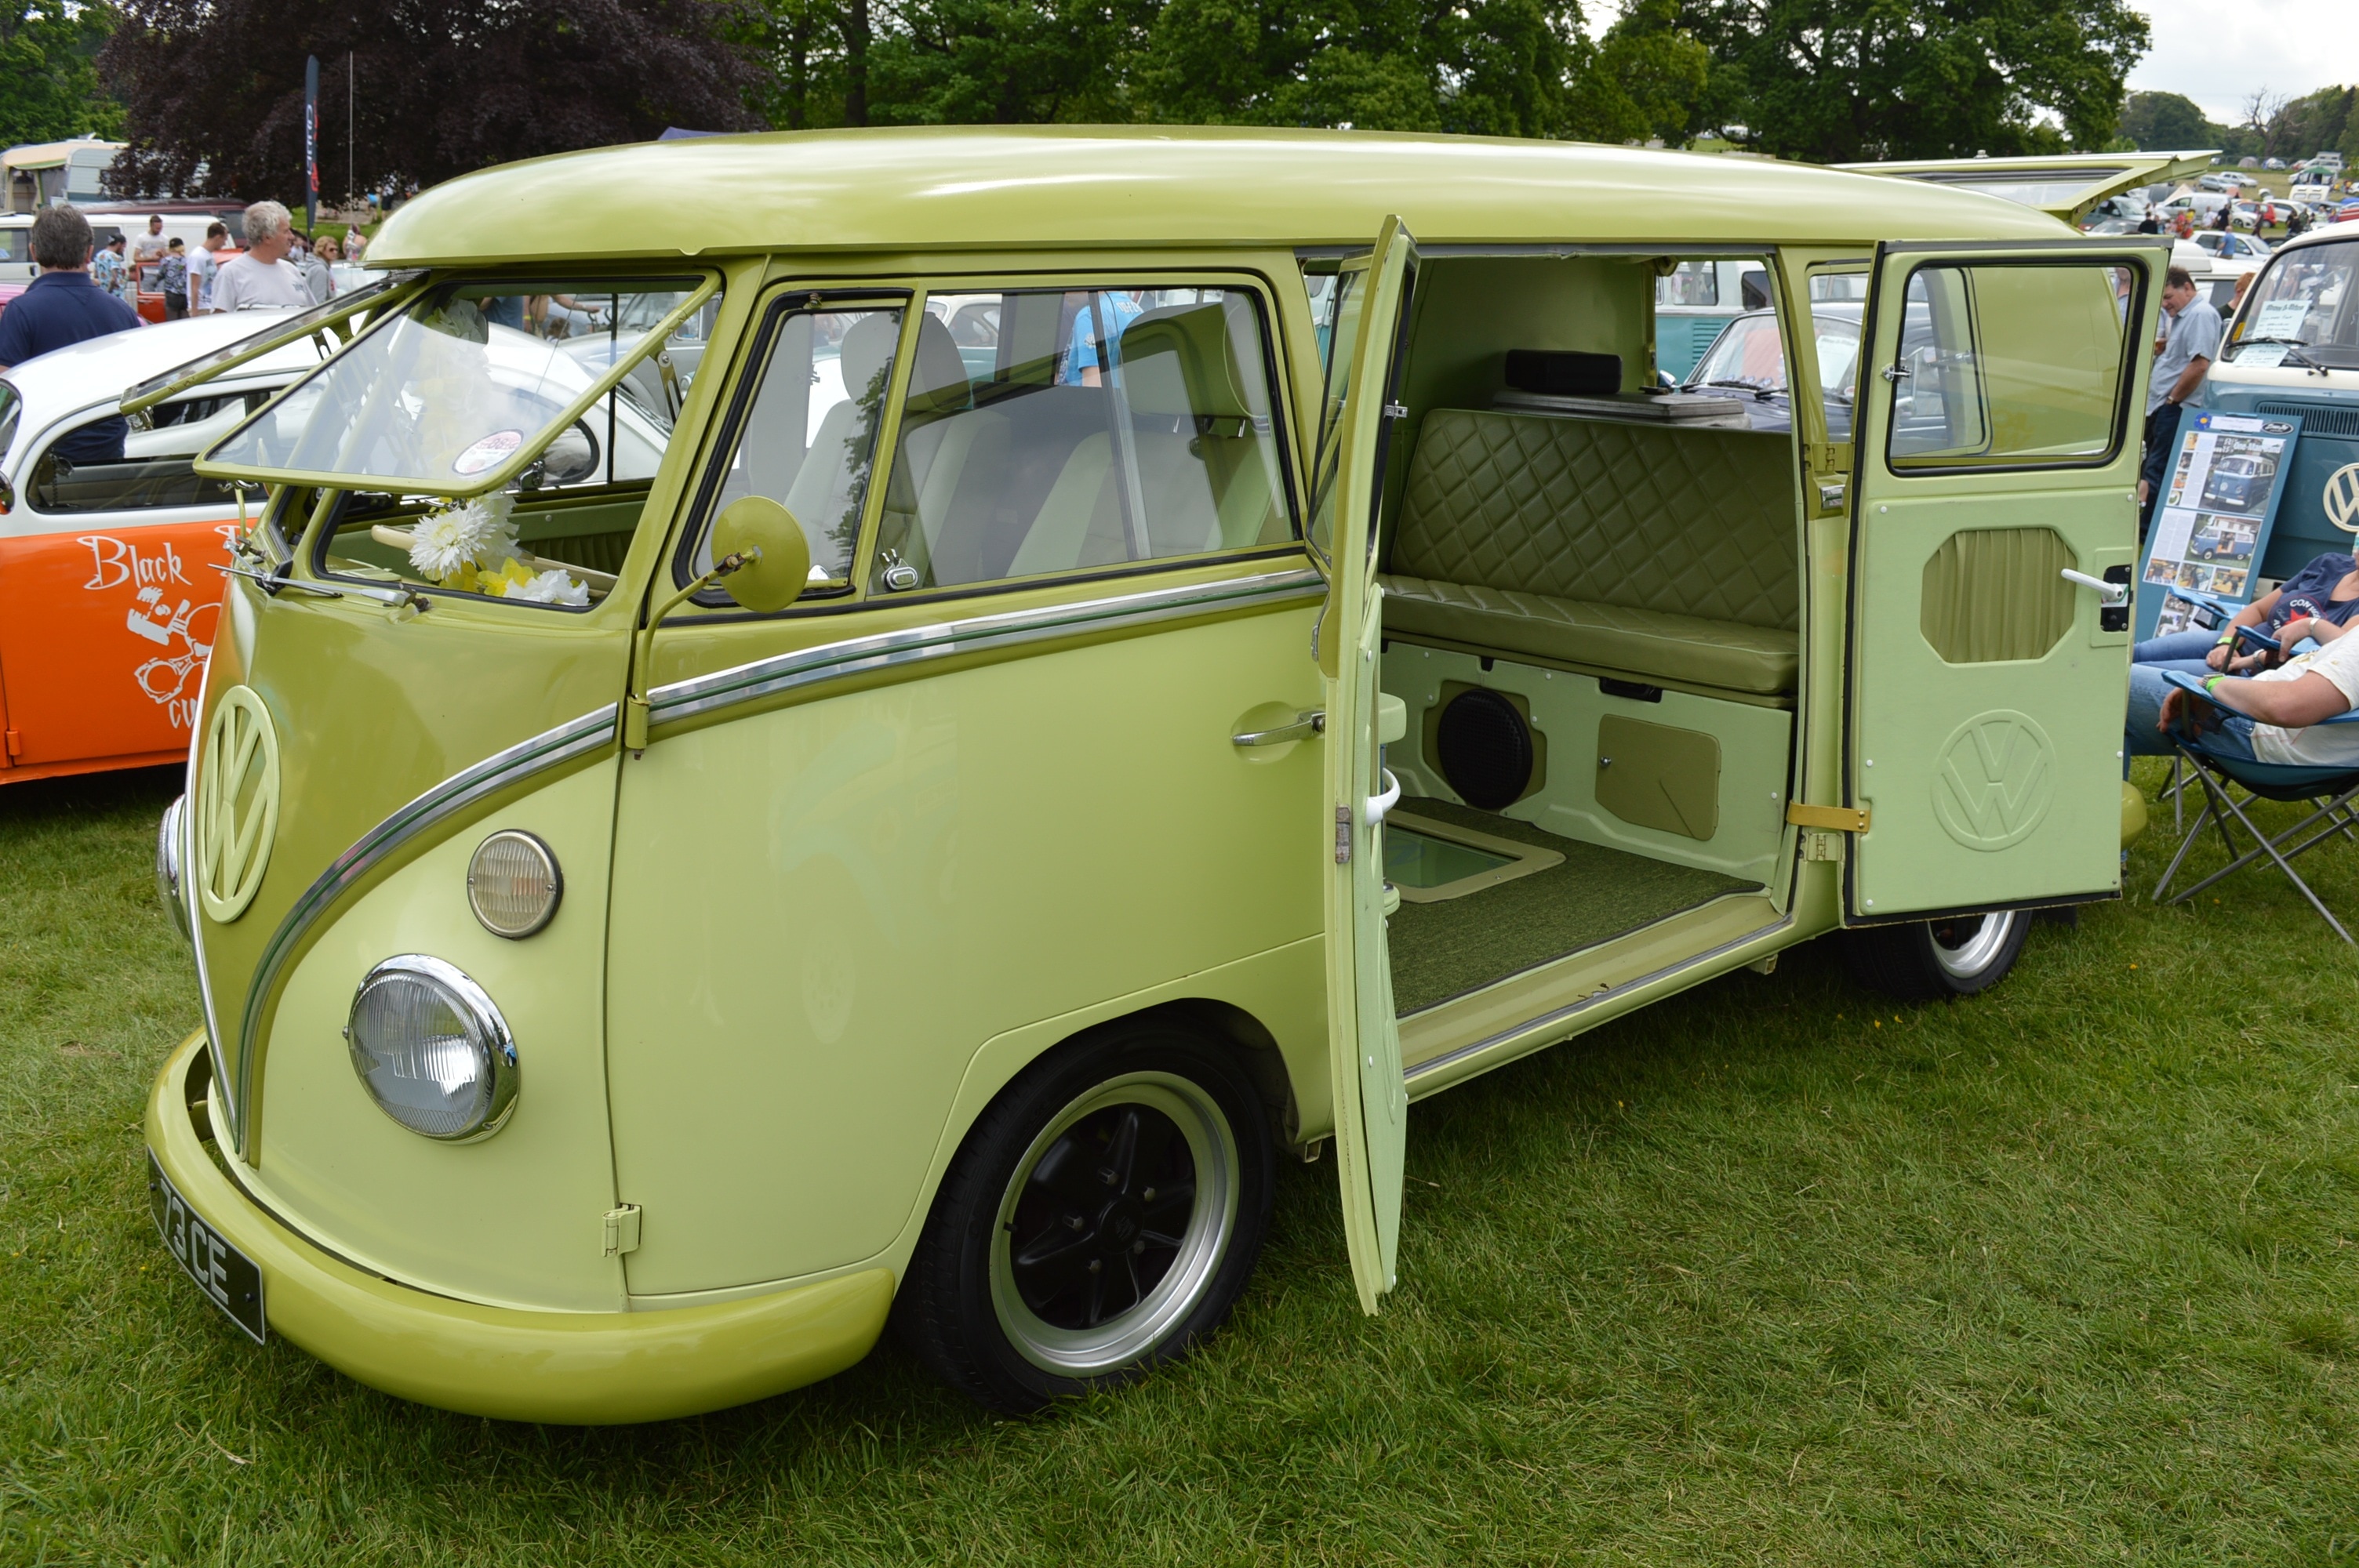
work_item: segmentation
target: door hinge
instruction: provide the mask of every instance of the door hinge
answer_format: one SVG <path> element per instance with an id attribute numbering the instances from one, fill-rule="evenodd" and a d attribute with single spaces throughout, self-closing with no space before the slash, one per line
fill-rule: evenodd
<path id="1" fill-rule="evenodd" d="M 1785 820 L 1788 824 L 1807 828 L 1857 833 L 1868 831 L 1871 816 L 1866 808 L 1816 806 L 1788 803 Z"/>
<path id="2" fill-rule="evenodd" d="M 1832 477 L 1845 476 L 1849 473 L 1854 462 L 1854 445 L 1849 442 L 1808 443 L 1805 449 L 1807 466 L 1815 472 Z"/>
<path id="3" fill-rule="evenodd" d="M 1352 849 L 1352 814 L 1349 806 L 1337 806 L 1335 813 L 1335 864 L 1345 865 L 1350 863 Z"/>
<path id="4" fill-rule="evenodd" d="M 1839 861 L 1842 858 L 1842 837 L 1839 833 L 1806 830 L 1801 836 L 1803 861 Z"/>
<path id="5" fill-rule="evenodd" d="M 6 757 L 12 761 L 21 757 L 22 750 L 21 730 L 12 728 L 5 730 L 5 748 Z"/>
<path id="6" fill-rule="evenodd" d="M 642 1227 L 642 1210 L 638 1205 L 624 1205 L 603 1215 L 603 1257 L 614 1257 L 636 1251 L 640 1244 Z"/>
<path id="7" fill-rule="evenodd" d="M 1396 402 L 1387 402 L 1382 406 L 1381 413 L 1386 419 L 1397 420 L 1407 418 L 1408 411 L 1405 405 Z"/>

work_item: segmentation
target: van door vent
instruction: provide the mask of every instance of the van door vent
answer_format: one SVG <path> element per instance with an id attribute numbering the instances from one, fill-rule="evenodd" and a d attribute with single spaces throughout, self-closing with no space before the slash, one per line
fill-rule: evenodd
<path id="1" fill-rule="evenodd" d="M 1501 694 L 1486 688 L 1472 687 L 1460 691 L 1444 708 L 1435 732 L 1436 762 L 1451 787 L 1469 805 L 1480 810 L 1496 811 L 1525 796 L 1531 785 L 1536 750 L 1528 723 L 1517 708 Z"/>

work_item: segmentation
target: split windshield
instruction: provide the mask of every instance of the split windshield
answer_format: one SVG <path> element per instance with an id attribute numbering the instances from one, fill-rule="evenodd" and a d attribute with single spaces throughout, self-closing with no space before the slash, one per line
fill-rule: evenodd
<path id="1" fill-rule="evenodd" d="M 206 454 L 206 463 L 254 477 L 353 481 L 356 487 L 419 494 L 466 495 L 525 474 L 525 462 L 547 446 L 533 479 L 551 483 L 610 483 L 652 477 L 691 377 L 714 303 L 672 323 L 700 287 L 694 278 L 648 280 L 445 281 L 428 290 L 393 319 L 373 330 Z M 602 381 L 625 364 L 630 367 L 606 394 L 590 401 Z M 660 345 L 653 335 L 672 327 Z"/>
<path id="2" fill-rule="evenodd" d="M 2359 368 L 2359 241 L 2295 247 L 2275 256 L 2239 318 L 2231 362 L 2247 369 L 2282 364 L 2339 369 Z"/>

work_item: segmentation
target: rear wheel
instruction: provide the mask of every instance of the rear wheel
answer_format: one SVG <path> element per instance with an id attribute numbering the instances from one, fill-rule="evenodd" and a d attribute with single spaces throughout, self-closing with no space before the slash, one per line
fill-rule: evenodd
<path id="1" fill-rule="evenodd" d="M 2010 970 L 2021 950 L 2032 917 L 2029 911 L 2013 910 L 1986 914 L 1947 916 L 1931 921 L 1864 928 L 1846 933 L 1844 946 L 1845 965 L 1855 983 L 1902 1000 L 1922 1001 L 1978 993 L 1997 983 Z"/>
<path id="2" fill-rule="evenodd" d="M 1184 1030 L 1150 1023 L 1071 1045 L 1026 1071 L 978 1120 L 944 1180 L 895 1307 L 896 1331 L 930 1369 L 987 1406 L 1011 1411 L 1033 1411 L 1059 1397 L 1124 1380 L 1183 1354 L 1223 1322 L 1252 1271 L 1268 1219 L 1274 1158 L 1261 1104 L 1252 1084 L 1224 1049 Z"/>

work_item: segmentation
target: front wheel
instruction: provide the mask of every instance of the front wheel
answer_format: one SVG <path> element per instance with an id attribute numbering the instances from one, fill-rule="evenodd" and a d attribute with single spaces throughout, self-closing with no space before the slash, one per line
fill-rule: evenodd
<path id="1" fill-rule="evenodd" d="M 2008 973 L 2023 947 L 2031 917 L 2029 911 L 2013 910 L 1985 914 L 1947 916 L 1930 921 L 1857 929 L 1845 934 L 1844 953 L 1847 968 L 1855 983 L 1904 1001 L 1924 1001 L 1975 994 L 1995 985 Z"/>
<path id="2" fill-rule="evenodd" d="M 979 1119 L 944 1179 L 894 1309 L 895 1328 L 917 1356 L 944 1379 L 991 1408 L 1024 1413 L 1062 1396 L 1125 1380 L 1183 1354 L 1223 1322 L 1251 1273 L 1269 1219 L 1275 1160 L 1262 1105 L 1253 1085 L 1224 1048 L 1170 1025 L 1146 1024 L 1067 1045 L 1022 1074 Z"/>

